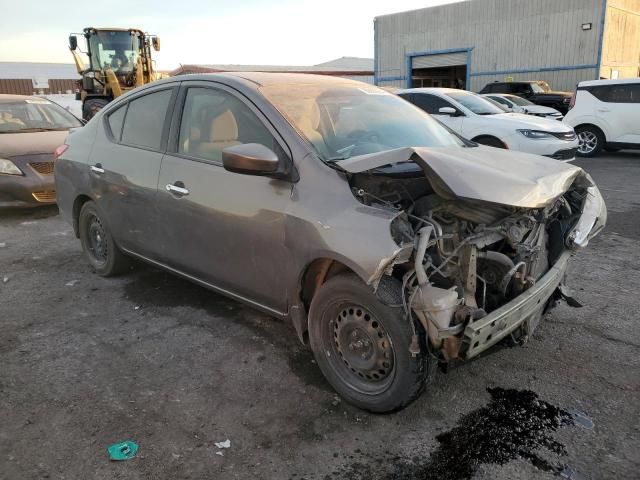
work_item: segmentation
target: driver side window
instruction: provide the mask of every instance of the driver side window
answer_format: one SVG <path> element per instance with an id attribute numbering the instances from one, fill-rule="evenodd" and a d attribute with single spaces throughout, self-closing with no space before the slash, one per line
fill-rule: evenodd
<path id="1" fill-rule="evenodd" d="M 256 143 L 261 144 L 278 153 L 277 142 L 258 117 L 242 102 L 232 95 L 224 91 L 211 88 L 193 87 L 187 89 L 180 129 L 178 152 L 187 156 L 222 164 L 222 152 L 225 148 L 246 143 Z"/>
<path id="2" fill-rule="evenodd" d="M 456 108 L 445 100 L 439 97 L 433 95 L 416 93 L 414 96 L 414 104 L 423 110 L 430 114 L 435 115 L 440 115 L 439 110 L 440 108 L 447 107 Z"/>

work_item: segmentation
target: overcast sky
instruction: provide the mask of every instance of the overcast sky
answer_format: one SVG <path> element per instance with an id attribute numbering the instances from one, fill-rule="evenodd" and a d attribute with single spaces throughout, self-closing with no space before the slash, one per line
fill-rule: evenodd
<path id="1" fill-rule="evenodd" d="M 137 27 L 161 37 L 162 49 L 155 57 L 159 69 L 174 69 L 181 63 L 222 63 L 311 65 L 343 56 L 373 57 L 373 18 L 378 15 L 449 3 L 457 0 L 192 0 L 158 0 L 154 2 L 131 0 L 111 0 L 103 3 L 63 0 L 7 0 L 0 15 L 0 61 L 72 62 L 72 57 L 67 48 L 69 32 L 81 32 L 83 27 Z M 84 49 L 84 40 L 79 43 Z"/>

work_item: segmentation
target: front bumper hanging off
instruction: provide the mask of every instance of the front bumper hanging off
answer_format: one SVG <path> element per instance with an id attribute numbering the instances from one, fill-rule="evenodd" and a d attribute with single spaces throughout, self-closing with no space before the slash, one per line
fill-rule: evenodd
<path id="1" fill-rule="evenodd" d="M 526 322 L 529 322 L 530 332 L 537 326 L 548 300 L 561 283 L 566 271 L 571 252 L 566 250 L 549 271 L 533 286 L 508 303 L 497 309 L 479 320 L 469 323 L 465 329 L 463 338 L 462 357 L 468 359 L 476 356 L 492 346 L 504 338 Z"/>

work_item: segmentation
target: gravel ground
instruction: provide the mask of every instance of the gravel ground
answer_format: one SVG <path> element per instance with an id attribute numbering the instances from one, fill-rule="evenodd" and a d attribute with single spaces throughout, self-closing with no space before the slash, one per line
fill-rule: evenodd
<path id="1" fill-rule="evenodd" d="M 640 154 L 621 152 L 578 163 L 596 178 L 609 205 L 609 222 L 606 231 L 572 261 L 570 282 L 584 308 L 557 307 L 542 323 L 531 341 L 523 347 L 504 348 L 438 375 L 427 392 L 406 410 L 390 415 L 371 415 L 341 402 L 321 376 L 309 351 L 298 343 L 292 326 L 160 271 L 138 264 L 129 274 L 112 280 L 97 277 L 82 259 L 79 242 L 54 209 L 0 212 L 0 479 L 332 479 L 465 479 L 559 478 L 628 479 L 640 477 L 640 331 L 636 326 L 640 299 Z M 109 444 L 130 438 L 141 446 L 135 459 L 110 463 L 105 450 Z M 570 409 L 577 409 L 593 421 L 571 422 Z M 219 450 L 214 443 L 230 439 L 231 448 Z"/>

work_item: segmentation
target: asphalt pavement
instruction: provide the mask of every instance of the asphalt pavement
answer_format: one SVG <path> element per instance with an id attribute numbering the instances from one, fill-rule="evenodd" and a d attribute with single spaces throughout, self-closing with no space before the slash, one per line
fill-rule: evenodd
<path id="1" fill-rule="evenodd" d="M 109 280 L 96 276 L 82 258 L 79 242 L 54 208 L 0 212 L 0 479 L 309 479 L 328 480 L 519 479 L 640 479 L 640 294 L 640 152 L 622 152 L 576 162 L 594 176 L 607 202 L 610 216 L 606 230 L 572 260 L 568 281 L 584 307 L 558 306 L 542 322 L 530 342 L 522 347 L 500 347 L 476 360 L 437 374 L 434 382 L 416 402 L 401 412 L 385 415 L 369 414 L 342 402 L 323 379 L 308 349 L 299 343 L 292 326 L 163 272 L 138 264 L 129 274 Z M 111 443 L 131 439 L 140 446 L 136 458 L 120 462 L 109 461 L 106 449 Z M 215 446 L 229 439 L 229 449 Z"/>

